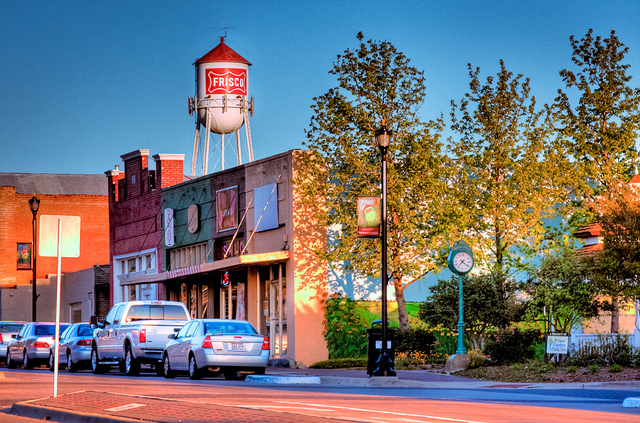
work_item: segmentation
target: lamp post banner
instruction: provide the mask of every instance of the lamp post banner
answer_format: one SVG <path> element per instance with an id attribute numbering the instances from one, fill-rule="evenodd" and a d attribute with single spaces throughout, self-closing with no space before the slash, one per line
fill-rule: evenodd
<path id="1" fill-rule="evenodd" d="M 379 196 L 363 196 L 358 198 L 358 236 L 364 238 L 379 238 L 381 225 L 380 198 Z"/>

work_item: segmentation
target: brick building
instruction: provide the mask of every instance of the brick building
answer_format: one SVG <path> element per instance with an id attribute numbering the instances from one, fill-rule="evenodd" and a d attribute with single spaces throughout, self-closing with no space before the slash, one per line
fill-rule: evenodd
<path id="1" fill-rule="evenodd" d="M 311 251 L 326 244 L 326 230 L 314 223 L 313 212 L 299 205 L 294 178 L 300 155 L 307 153 L 295 150 L 194 179 L 183 177 L 183 155 L 154 154 L 155 169 L 149 169 L 149 150 L 137 150 L 121 156 L 125 170 L 116 169 L 105 172 L 109 183 L 110 241 L 112 302 L 140 299 L 167 299 L 185 302 L 193 317 L 238 318 L 250 321 L 261 333 L 270 335 L 271 358 L 292 364 L 307 365 L 327 358 L 327 350 L 323 335 L 323 303 L 327 290 L 327 265 Z"/>
<path id="2" fill-rule="evenodd" d="M 40 216 L 45 215 L 62 215 L 79 216 L 81 220 L 80 247 L 80 256 L 76 258 L 62 258 L 61 263 L 61 273 L 70 273 L 109 263 L 108 212 L 107 188 L 103 176 L 97 175 L 8 173 L 0 173 L 0 284 L 1 290 L 0 319 L 31 320 L 32 287 L 32 262 L 30 254 L 38 254 L 32 249 L 33 231 L 33 215 L 28 201 L 34 196 L 40 200 L 37 216 L 37 229 L 40 230 Z M 57 274 L 57 258 L 36 255 L 37 291 L 39 297 L 37 303 L 37 320 L 49 320 L 55 317 L 55 286 L 51 278 Z M 70 317 L 72 311 L 67 303 L 62 313 Z"/>

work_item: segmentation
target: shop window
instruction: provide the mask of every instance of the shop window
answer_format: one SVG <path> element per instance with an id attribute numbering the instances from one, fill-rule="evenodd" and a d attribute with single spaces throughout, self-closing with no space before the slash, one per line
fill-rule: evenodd
<path id="1" fill-rule="evenodd" d="M 205 263 L 207 258 L 207 243 L 203 243 L 185 247 L 172 249 L 170 252 L 170 269 L 173 270 Z"/>

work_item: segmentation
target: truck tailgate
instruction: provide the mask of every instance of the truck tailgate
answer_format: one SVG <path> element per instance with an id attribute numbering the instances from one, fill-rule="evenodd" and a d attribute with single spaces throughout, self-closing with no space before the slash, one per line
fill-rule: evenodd
<path id="1" fill-rule="evenodd" d="M 187 321 L 173 321 L 161 320 L 163 321 L 146 322 L 141 326 L 146 332 L 146 342 L 140 342 L 140 347 L 148 349 L 163 349 L 170 340 L 169 335 L 176 333 L 176 329 L 180 329 Z"/>

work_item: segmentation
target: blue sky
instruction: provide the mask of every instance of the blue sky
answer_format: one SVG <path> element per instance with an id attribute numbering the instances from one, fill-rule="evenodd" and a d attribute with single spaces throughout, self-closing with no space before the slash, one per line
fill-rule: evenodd
<path id="1" fill-rule="evenodd" d="M 607 36 L 612 28 L 630 49 L 627 58 L 635 87 L 640 79 L 640 4 L 635 1 L 374 1 L 317 1 L 313 2 L 265 1 L 6 1 L 0 2 L 0 139 L 4 148 L 0 160 L 0 171 L 46 173 L 102 173 L 121 163 L 120 155 L 144 147 L 152 153 L 185 153 L 185 174 L 190 170 L 195 121 L 187 112 L 187 97 L 194 95 L 194 61 L 217 45 L 227 26 L 226 44 L 253 63 L 249 70 L 249 89 L 256 102 L 255 116 L 250 120 L 255 158 L 259 158 L 301 147 L 310 118 L 313 97 L 324 93 L 336 83 L 328 72 L 339 53 L 357 46 L 356 34 L 362 30 L 366 39 L 388 40 L 407 55 L 416 67 L 425 71 L 428 95 L 421 111 L 423 118 L 433 118 L 442 112 L 448 117 L 450 99 L 459 100 L 468 89 L 467 62 L 481 67 L 483 79 L 498 72 L 500 59 L 504 59 L 509 70 L 530 77 L 534 94 L 541 102 L 551 102 L 561 84 L 558 71 L 570 65 L 569 35 L 580 38 L 592 27 L 597 35 Z M 220 164 L 217 144 L 213 141 L 209 159 L 211 170 Z"/>
<path id="2" fill-rule="evenodd" d="M 337 83 L 328 73 L 337 55 L 358 45 L 356 34 L 361 30 L 367 39 L 388 40 L 409 57 L 415 67 L 425 71 L 428 97 L 420 112 L 426 120 L 449 112 L 451 99 L 458 101 L 468 90 L 467 62 L 480 67 L 482 79 L 497 73 L 500 59 L 504 59 L 508 70 L 531 78 L 532 92 L 540 102 L 552 102 L 562 84 L 558 71 L 571 65 L 570 35 L 580 38 L 592 27 L 595 34 L 607 37 L 613 28 L 630 51 L 625 60 L 631 65 L 632 86 L 640 85 L 640 1 L 491 1 L 387 1 L 367 0 L 294 2 L 273 0 L 229 1 L 144 0 L 132 1 L 0 1 L 0 138 L 3 148 L 0 158 L 0 172 L 63 173 L 102 173 L 121 163 L 120 156 L 136 149 L 149 149 L 151 153 L 185 153 L 185 174 L 190 172 L 195 124 L 187 112 L 187 98 L 195 94 L 193 62 L 217 45 L 226 28 L 226 44 L 254 64 L 249 69 L 249 94 L 256 99 L 255 115 L 250 121 L 255 159 L 301 147 L 310 119 L 312 101 Z M 415 284 L 407 290 L 407 300 L 422 300 L 428 291 L 425 284 Z M 212 141 L 210 172 L 220 166 L 216 142 Z"/>

